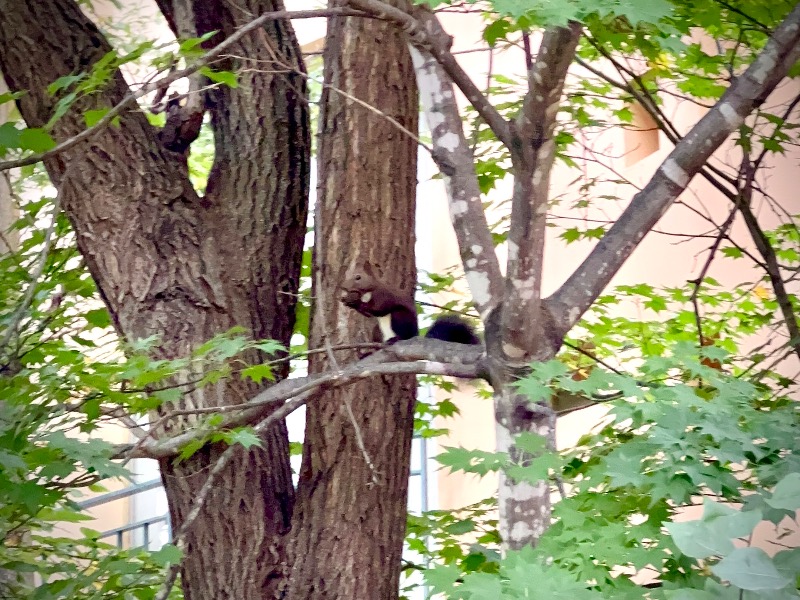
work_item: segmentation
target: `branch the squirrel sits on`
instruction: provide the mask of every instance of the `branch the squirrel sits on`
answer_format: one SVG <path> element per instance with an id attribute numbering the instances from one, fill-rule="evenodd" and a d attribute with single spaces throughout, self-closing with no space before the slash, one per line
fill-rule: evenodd
<path id="1" fill-rule="evenodd" d="M 342 303 L 363 315 L 377 319 L 381 337 L 383 341 L 390 344 L 400 340 L 409 339 L 419 335 L 416 307 L 413 297 L 379 280 L 370 264 L 365 263 L 351 274 L 340 287 L 343 291 L 341 298 Z M 425 337 L 451 342 L 474 345 L 481 343 L 472 327 L 463 319 L 454 315 L 437 317 Z"/>

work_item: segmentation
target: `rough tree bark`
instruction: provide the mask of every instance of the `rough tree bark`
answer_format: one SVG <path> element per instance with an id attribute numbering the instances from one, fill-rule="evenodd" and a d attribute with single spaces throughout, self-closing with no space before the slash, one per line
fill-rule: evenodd
<path id="1" fill-rule="evenodd" d="M 49 175 L 62 192 L 62 205 L 73 225 L 80 250 L 121 335 L 128 339 L 159 335 L 158 356 L 175 357 L 234 325 L 244 326 L 256 336 L 272 338 L 288 344 L 292 329 L 307 208 L 309 129 L 301 55 L 290 26 L 276 20 L 241 41 L 231 53 L 260 59 L 261 70 L 246 72 L 237 89 L 219 88 L 207 97 L 217 142 L 214 168 L 205 198 L 200 198 L 188 180 L 185 155 L 167 150 L 142 113 L 134 109 L 121 116 L 119 127 L 111 127 L 45 162 Z M 272 598 L 285 565 L 285 537 L 292 513 L 293 493 L 285 427 L 281 422 L 262 435 L 263 449 L 237 452 L 186 538 L 186 556 L 182 570 L 185 598 Z M 11 90 L 28 90 L 17 104 L 29 127 L 43 126 L 52 116 L 56 99 L 46 94 L 47 85 L 61 76 L 83 72 L 112 48 L 73 0 L 44 0 L 34 3 L 0 1 L 0 68 Z M 220 448 L 209 446 L 178 466 L 170 459 L 160 463 L 174 527 L 179 527 Z M 249 19 L 248 15 L 282 8 L 279 2 L 241 2 L 234 5 L 221 2 L 203 2 L 196 29 L 220 29 L 222 37 Z M 55 123 L 52 133 L 59 142 L 84 129 L 82 110 L 116 105 L 130 91 L 118 71 L 104 90 L 82 101 Z M 209 407 L 242 402 L 259 391 L 257 385 L 232 379 L 184 396 L 179 407 Z M 172 430 L 192 424 L 190 419 L 171 425 Z M 239 59 L 231 59 L 228 66 L 239 67 Z"/>
<path id="2" fill-rule="evenodd" d="M 413 69 L 404 36 L 388 24 L 375 20 L 338 17 L 329 22 L 325 54 L 325 80 L 320 127 L 318 199 L 315 211 L 314 284 L 315 303 L 310 327 L 310 347 L 371 340 L 374 323 L 339 303 L 339 289 L 348 268 L 368 259 L 389 282 L 411 293 L 414 287 L 414 212 L 417 142 L 384 117 L 350 99 L 355 98 L 377 109 L 411 132 L 417 132 L 418 101 Z M 303 461 L 297 495 L 289 599 L 328 598 L 350 598 L 386 600 L 397 597 L 405 517 L 416 381 L 415 376 L 380 376 L 345 389 L 328 392 L 309 403 Z M 310 370 L 316 373 L 332 366 L 329 357 L 317 355 L 311 359 Z M 353 352 L 337 353 L 334 360 L 342 364 L 356 358 Z"/>

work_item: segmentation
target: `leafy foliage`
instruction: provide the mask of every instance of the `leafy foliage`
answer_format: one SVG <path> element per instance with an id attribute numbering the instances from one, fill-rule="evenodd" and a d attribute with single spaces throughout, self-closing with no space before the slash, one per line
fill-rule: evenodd
<path id="1" fill-rule="evenodd" d="M 644 286 L 622 288 L 605 299 L 608 304 L 632 294 L 649 299 L 669 318 L 660 323 L 625 322 L 622 317 L 586 327 L 602 345 L 592 349 L 601 356 L 628 341 L 634 374 L 613 373 L 596 365 L 578 378 L 570 359 L 534 365 L 530 376 L 519 382 L 519 388 L 534 402 L 548 402 L 558 391 L 593 397 L 615 390 L 624 398 L 614 402 L 598 428 L 558 456 L 546 452 L 535 435 L 516 443 L 537 457 L 527 465 L 514 465 L 505 454 L 449 447 L 436 460 L 451 469 L 483 476 L 500 471 L 518 480 L 560 479 L 567 492 L 554 506 L 554 523 L 537 548 L 500 556 L 498 536 L 485 503 L 454 511 L 432 511 L 409 521 L 409 545 L 429 562 L 424 578 L 431 590 L 450 598 L 547 598 L 551 597 L 676 598 L 795 598 L 800 568 L 797 549 L 775 545 L 772 554 L 750 545 L 755 530 L 775 529 L 777 538 L 789 530 L 800 504 L 800 460 L 796 454 L 800 417 L 796 405 L 784 390 L 785 380 L 765 376 L 747 377 L 752 368 L 717 344 L 698 351 L 692 339 L 697 334 L 672 324 L 682 313 L 654 299 L 681 295 Z M 708 314 L 710 324 L 728 322 L 724 332 L 734 340 L 753 331 L 745 318 L 730 319 L 730 312 L 759 309 L 748 295 L 739 295 L 719 318 Z M 630 345 L 629 333 L 638 327 L 651 328 L 661 343 Z M 706 300 L 725 294 L 712 285 Z M 651 589 L 640 587 L 643 580 L 657 584 Z"/>
<path id="2" fill-rule="evenodd" d="M 136 340 L 122 345 L 111 328 L 112 320 L 78 254 L 70 228 L 62 213 L 53 214 L 52 198 L 42 197 L 27 201 L 17 195 L 21 216 L 2 240 L 20 239 L 17 250 L 0 254 L 0 538 L 0 570 L 17 575 L 0 592 L 4 597 L 57 598 L 153 598 L 162 579 L 164 563 L 178 561 L 177 548 L 167 546 L 154 553 L 143 549 L 122 550 L 102 540 L 100 532 L 85 527 L 66 535 L 63 526 L 93 520 L 76 504 L 84 490 L 102 492 L 101 483 L 130 477 L 127 468 L 115 458 L 119 448 L 103 439 L 110 431 L 107 425 L 119 411 L 134 418 L 178 399 L 186 390 L 232 376 L 260 380 L 273 378 L 270 362 L 243 367 L 238 358 L 244 353 L 259 351 L 264 356 L 284 352 L 280 345 L 270 341 L 253 341 L 234 329 L 196 348 L 191 355 L 174 359 L 155 358 L 151 351 L 156 340 Z M 248 447 L 259 442 L 247 427 L 228 431 L 209 430 L 208 440 Z M 17 188 L 36 187 L 36 172 L 18 183 Z M 200 446 L 185 447 L 184 458 Z"/>

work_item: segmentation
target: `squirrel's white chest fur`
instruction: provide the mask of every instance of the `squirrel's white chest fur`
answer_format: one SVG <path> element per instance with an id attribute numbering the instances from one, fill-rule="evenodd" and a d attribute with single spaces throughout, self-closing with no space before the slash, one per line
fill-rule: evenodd
<path id="1" fill-rule="evenodd" d="M 378 322 L 383 339 L 384 343 L 385 342 L 394 337 L 396 337 L 391 325 L 391 315 L 387 315 L 382 317 L 377 317 Z"/>

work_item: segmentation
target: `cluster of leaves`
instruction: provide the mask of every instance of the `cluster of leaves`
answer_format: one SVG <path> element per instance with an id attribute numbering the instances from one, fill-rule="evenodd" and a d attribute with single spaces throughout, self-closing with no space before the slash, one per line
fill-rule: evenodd
<path id="1" fill-rule="evenodd" d="M 730 369 L 728 354 L 719 348 L 705 348 L 700 357 L 692 343 L 675 343 L 663 355 L 644 358 L 639 370 L 651 383 L 645 386 L 640 379 L 594 369 L 586 379 L 575 380 L 572 370 L 559 360 L 535 366 L 532 374 L 518 385 L 533 402 L 548 401 L 556 390 L 589 396 L 600 390 L 617 389 L 626 397 L 612 406 L 601 427 L 558 456 L 543 452 L 543 442 L 530 435 L 518 442 L 537 458 L 522 464 L 513 464 L 505 454 L 450 448 L 437 458 L 449 468 L 479 475 L 502 470 L 509 477 L 534 483 L 544 477 L 560 477 L 568 492 L 554 505 L 554 523 L 537 548 L 500 556 L 496 532 L 483 526 L 488 523 L 484 505 L 468 508 L 461 513 L 437 511 L 411 519 L 408 535 L 415 550 L 429 562 L 424 578 L 431 590 L 448 598 L 588 597 L 693 599 L 734 598 L 799 598 L 800 549 L 785 546 L 780 540 L 789 530 L 800 504 L 800 458 L 796 453 L 800 419 L 795 402 L 767 387 L 702 363 L 705 358 L 714 358 Z M 750 545 L 757 526 L 760 535 L 773 533 L 772 553 Z"/>
<path id="2" fill-rule="evenodd" d="M 676 343 L 703 343 L 706 364 L 720 360 L 710 355 L 718 351 L 730 352 L 733 372 L 747 375 L 755 381 L 771 381 L 782 389 L 794 388 L 794 382 L 773 368 L 788 354 L 785 343 L 789 341 L 780 331 L 782 327 L 777 302 L 770 291 L 761 283 L 742 284 L 738 289 L 731 290 L 708 276 L 701 285 L 691 282 L 679 287 L 658 288 L 647 284 L 619 286 L 613 293 L 601 296 L 578 327 L 571 332 L 570 344 L 581 347 L 584 340 L 591 340 L 589 356 L 612 359 L 630 369 L 639 379 L 648 375 L 638 370 L 642 357 L 665 357 Z M 578 368 L 592 369 L 594 359 L 581 355 L 572 357 Z M 626 309 L 638 315 L 635 321 L 624 316 Z M 789 293 L 789 300 L 796 305 L 797 297 Z M 756 335 L 762 336 L 761 341 L 754 345 Z"/>
<path id="3" fill-rule="evenodd" d="M 746 589 L 750 598 L 792 597 L 799 565 L 791 579 L 777 578 L 767 587 L 758 579 L 770 571 L 741 570 L 751 581 L 726 577 L 725 564 L 743 568 L 748 556 L 759 554 L 760 562 L 769 560 L 764 551 L 749 547 L 746 553 L 735 553 L 731 538 L 747 538 L 762 519 L 777 525 L 798 508 L 779 500 L 800 472 L 800 461 L 795 453 L 798 416 L 794 402 L 766 387 L 703 364 L 692 344 L 678 343 L 668 355 L 647 358 L 640 369 L 656 384 L 648 388 L 633 387 L 631 379 L 593 373 L 587 380 L 578 382 L 562 373 L 549 381 L 557 387 L 580 393 L 596 389 L 592 379 L 607 380 L 610 385 L 624 390 L 628 400 L 613 407 L 608 421 L 597 434 L 586 436 L 566 457 L 565 478 L 571 485 L 570 495 L 554 511 L 557 522 L 543 540 L 540 551 L 546 556 L 568 543 L 574 553 L 554 560 L 574 572 L 582 581 L 594 580 L 624 593 L 636 574 L 663 582 L 663 597 L 672 597 L 668 589 L 706 589 L 708 595 L 697 593 L 691 597 L 710 598 L 723 579 L 730 582 L 733 596 Z M 704 519 L 677 525 L 667 525 L 686 508 L 701 503 L 700 498 L 707 498 Z M 703 554 L 685 545 L 687 531 L 690 537 L 706 539 L 717 550 Z M 704 529 L 716 516 L 741 512 L 758 513 L 734 517 L 713 532 Z M 716 348 L 700 355 L 725 362 L 724 352 Z M 788 557 L 778 552 L 774 568 Z"/>
<path id="4" fill-rule="evenodd" d="M 671 3 L 666 0 L 656 0 L 646 3 L 640 3 L 629 0 L 610 0 L 598 2 L 587 0 L 566 0 L 562 2 L 549 2 L 545 0 L 492 0 L 489 4 L 493 12 L 508 19 L 508 25 L 528 29 L 536 27 L 564 26 L 571 21 L 584 22 L 593 18 L 622 19 L 631 24 L 648 23 L 654 24 L 666 19 L 671 13 Z M 456 3 L 449 1 L 434 3 L 440 5 L 450 5 Z"/>
<path id="5" fill-rule="evenodd" d="M 166 545 L 154 553 L 143 549 L 124 550 L 99 540 L 101 532 L 81 527 L 79 536 L 60 536 L 48 533 L 19 533 L 16 539 L 13 532 L 6 535 L 2 551 L 2 569 L 17 576 L 15 581 L 6 581 L 0 585 L 0 593 L 5 598 L 28 598 L 32 600 L 43 600 L 75 598 L 150 600 L 154 597 L 163 578 L 164 567 L 180 559 L 181 553 L 175 546 Z M 49 523 L 51 527 L 91 519 L 85 515 L 70 509 L 43 511 L 36 521 Z M 169 597 L 174 600 L 182 596 L 173 592 Z"/>
<path id="6" fill-rule="evenodd" d="M 165 563 L 177 561 L 176 549 L 168 546 L 153 554 L 143 549 L 121 550 L 102 541 L 98 531 L 84 528 L 67 536 L 63 531 L 65 524 L 90 520 L 77 503 L 81 489 L 102 493 L 101 482 L 130 477 L 126 468 L 115 458 L 117 448 L 103 439 L 108 424 L 121 414 L 131 419 L 178 399 L 187 389 L 212 384 L 224 377 L 238 376 L 257 382 L 272 378 L 272 364 L 240 363 L 243 352 L 273 355 L 284 350 L 274 342 L 254 342 L 237 329 L 215 337 L 185 357 L 170 359 L 153 357 L 154 340 L 137 340 L 124 350 L 112 328 L 109 313 L 101 303 L 94 284 L 74 246 L 74 237 L 64 216 L 53 212 L 53 198 L 43 197 L 28 201 L 17 196 L 21 216 L 11 229 L 3 233 L 3 242 L 17 249 L 0 253 L 0 572 L 16 576 L 4 578 L 3 597 L 60 598 L 153 598 Z M 208 439 L 250 445 L 259 441 L 248 428 L 217 432 L 210 420 Z M 190 455 L 198 446 L 184 448 L 184 455 Z"/>
<path id="7" fill-rule="evenodd" d="M 98 540 L 99 533 L 87 530 L 73 539 L 56 532 L 67 523 L 77 523 L 90 518 L 80 512 L 72 494 L 77 489 L 106 478 L 127 476 L 127 470 L 111 460 L 114 448 L 104 440 L 89 436 L 100 424 L 100 401 L 129 404 L 142 395 L 121 393 L 119 382 L 123 366 L 113 358 L 115 346 L 102 340 L 108 337 L 109 314 L 98 306 L 95 287 L 70 241 L 69 227 L 62 215 L 46 215 L 53 199 L 46 198 L 21 204 L 22 217 L 3 239 L 10 244 L 19 236 L 19 249 L 0 255 L 0 399 L 0 540 L 0 569 L 17 577 L 5 577 L 4 597 L 59 598 L 89 597 L 101 589 L 101 597 L 115 597 L 110 590 L 119 590 L 122 581 L 136 597 L 142 597 L 142 586 L 151 585 L 159 566 L 145 552 L 119 553 Z M 45 253 L 47 229 L 51 229 L 51 242 Z M 94 360 L 86 353 L 95 351 Z"/>

